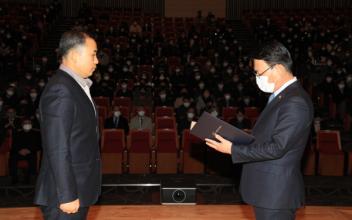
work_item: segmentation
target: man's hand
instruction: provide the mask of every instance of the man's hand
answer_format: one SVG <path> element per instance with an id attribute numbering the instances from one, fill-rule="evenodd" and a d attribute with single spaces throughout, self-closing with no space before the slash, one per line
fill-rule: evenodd
<path id="1" fill-rule="evenodd" d="M 59 208 L 64 212 L 68 214 L 73 214 L 77 212 L 80 206 L 80 204 L 79 199 L 77 199 L 73 201 L 72 202 L 60 204 L 60 207 Z"/>
<path id="2" fill-rule="evenodd" d="M 220 136 L 221 135 L 215 134 L 215 138 L 219 141 L 215 141 L 210 139 L 205 139 L 207 145 L 220 152 L 228 154 L 231 154 L 232 142 L 229 141 Z"/>

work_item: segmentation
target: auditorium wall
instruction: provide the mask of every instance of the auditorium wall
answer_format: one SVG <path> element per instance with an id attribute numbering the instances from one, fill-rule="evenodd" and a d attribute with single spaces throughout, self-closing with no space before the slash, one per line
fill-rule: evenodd
<path id="1" fill-rule="evenodd" d="M 226 0 L 165 0 L 165 16 L 170 17 L 195 17 L 197 13 L 197 11 L 201 10 L 203 15 L 203 16 L 207 16 L 208 12 L 212 12 L 215 16 L 220 17 L 225 17 L 226 15 Z"/>
<path id="2" fill-rule="evenodd" d="M 230 19 L 236 19 L 240 18 L 243 10 L 252 9 L 289 9 L 302 8 L 306 9 L 323 8 L 352 8 L 352 0 L 59 0 L 63 6 L 63 14 L 67 16 L 76 16 L 80 7 L 84 3 L 92 7 L 114 8 L 125 9 L 123 8 L 131 9 L 136 8 L 163 15 L 170 17 L 194 17 L 198 10 L 202 10 L 204 16 L 210 11 L 219 17 L 226 17 Z M 0 0 L 0 3 L 29 3 L 41 6 L 51 3 L 54 0 Z"/>

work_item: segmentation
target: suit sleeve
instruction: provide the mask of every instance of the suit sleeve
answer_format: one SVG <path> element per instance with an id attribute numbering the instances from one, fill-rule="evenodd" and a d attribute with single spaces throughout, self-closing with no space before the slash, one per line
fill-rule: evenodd
<path id="1" fill-rule="evenodd" d="M 249 145 L 232 145 L 231 153 L 233 162 L 238 163 L 254 161 L 260 161 L 278 159 L 284 156 L 291 148 L 292 144 L 296 142 L 311 123 L 311 111 L 309 106 L 301 97 L 295 97 L 286 103 L 279 109 L 277 122 L 271 134 L 271 138 L 266 139 L 269 141 L 260 142 L 262 141 L 256 141 Z"/>
<path id="2" fill-rule="evenodd" d="M 43 148 L 48 158 L 50 171 L 53 175 L 55 180 L 58 199 L 60 204 L 70 202 L 78 198 L 76 181 L 72 166 L 72 162 L 70 150 L 70 137 L 74 120 L 75 110 L 74 104 L 69 91 L 64 85 L 54 85 L 47 90 L 41 101 L 42 126 Z"/>

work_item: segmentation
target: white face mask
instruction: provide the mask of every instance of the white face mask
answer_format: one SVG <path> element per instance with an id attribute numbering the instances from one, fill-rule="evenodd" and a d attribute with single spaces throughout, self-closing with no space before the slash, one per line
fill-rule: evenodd
<path id="1" fill-rule="evenodd" d="M 139 116 L 143 117 L 145 114 L 145 112 L 143 111 L 139 111 L 138 114 Z"/>
<path id="2" fill-rule="evenodd" d="M 212 111 L 211 114 L 212 116 L 217 117 L 218 116 L 218 112 L 216 111 Z"/>
<path id="3" fill-rule="evenodd" d="M 187 116 L 189 119 L 193 119 L 194 115 L 194 113 L 190 112 L 188 114 L 187 112 Z"/>
<path id="4" fill-rule="evenodd" d="M 26 131 L 28 131 L 32 129 L 32 125 L 30 124 L 24 124 L 23 126 L 23 130 Z"/>
<path id="5" fill-rule="evenodd" d="M 115 117 L 119 117 L 121 114 L 121 112 L 119 111 L 115 111 L 114 114 Z"/>
<path id="6" fill-rule="evenodd" d="M 30 97 L 34 99 L 37 97 L 37 93 L 30 93 Z"/>
<path id="7" fill-rule="evenodd" d="M 266 93 L 272 93 L 274 92 L 275 84 L 273 83 L 269 83 L 268 80 L 269 79 L 268 76 L 256 76 L 256 83 L 260 90 Z"/>

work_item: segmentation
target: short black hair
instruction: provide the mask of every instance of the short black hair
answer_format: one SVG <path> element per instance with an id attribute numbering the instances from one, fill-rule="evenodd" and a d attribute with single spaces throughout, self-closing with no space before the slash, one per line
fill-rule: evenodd
<path id="1" fill-rule="evenodd" d="M 292 73 L 293 69 L 293 63 L 290 52 L 288 50 L 283 44 L 275 40 L 276 41 L 267 42 L 258 47 L 258 49 L 254 51 L 252 55 L 252 59 L 261 60 L 265 61 L 268 65 L 280 64 L 284 66 L 288 71 Z"/>
<path id="2" fill-rule="evenodd" d="M 88 33 L 80 31 L 75 30 L 71 30 L 66 32 L 62 35 L 59 43 L 58 54 L 60 58 L 64 57 L 68 53 L 70 49 L 80 46 L 83 46 L 85 43 L 86 38 L 92 38 Z"/>

